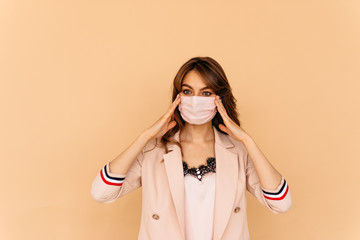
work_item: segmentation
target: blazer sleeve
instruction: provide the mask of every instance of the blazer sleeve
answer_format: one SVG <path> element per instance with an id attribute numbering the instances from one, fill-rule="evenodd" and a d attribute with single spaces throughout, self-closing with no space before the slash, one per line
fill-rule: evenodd
<path id="1" fill-rule="evenodd" d="M 262 187 L 258 176 L 252 160 L 249 154 L 247 152 L 246 177 L 246 185 L 247 189 L 261 204 L 265 206 L 271 211 L 276 214 L 287 212 L 291 208 L 292 204 L 292 200 L 290 190 L 286 180 L 282 175 L 281 182 L 276 189 L 267 189 Z"/>
<path id="2" fill-rule="evenodd" d="M 127 174 L 122 174 L 112 173 L 108 161 L 106 164 L 97 174 L 91 185 L 91 195 L 93 199 L 99 202 L 104 203 L 109 203 L 113 202 L 118 198 L 125 195 L 142 186 L 141 178 L 142 168 L 142 162 L 144 154 L 142 150 L 132 164 L 128 170 Z"/>

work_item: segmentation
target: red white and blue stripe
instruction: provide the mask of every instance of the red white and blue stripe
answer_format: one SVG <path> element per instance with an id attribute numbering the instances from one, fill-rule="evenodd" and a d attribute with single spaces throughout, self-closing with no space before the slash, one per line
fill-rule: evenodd
<path id="1" fill-rule="evenodd" d="M 289 188 L 285 179 L 284 178 L 284 182 L 282 186 L 279 191 L 275 193 L 266 191 L 262 189 L 263 193 L 265 198 L 271 200 L 280 200 L 284 199 L 288 192 Z"/>
<path id="2" fill-rule="evenodd" d="M 111 176 L 108 174 L 107 165 L 106 165 L 100 170 L 100 174 L 102 179 L 105 183 L 109 185 L 122 186 L 123 183 L 125 179 L 125 177 L 115 177 Z"/>

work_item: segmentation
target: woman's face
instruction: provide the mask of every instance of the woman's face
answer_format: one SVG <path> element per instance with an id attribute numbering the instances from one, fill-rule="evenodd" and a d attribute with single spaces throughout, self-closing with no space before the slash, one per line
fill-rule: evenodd
<path id="1" fill-rule="evenodd" d="M 215 97 L 216 95 L 213 90 L 212 90 L 208 87 L 207 86 L 204 80 L 200 74 L 196 71 L 192 70 L 187 73 L 183 80 L 182 87 L 180 94 L 182 96 L 204 96 Z"/>

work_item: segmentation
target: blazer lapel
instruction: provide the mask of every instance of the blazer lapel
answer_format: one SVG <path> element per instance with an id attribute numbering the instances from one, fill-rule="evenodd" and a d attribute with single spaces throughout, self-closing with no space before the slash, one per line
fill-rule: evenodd
<path id="1" fill-rule="evenodd" d="M 182 234 L 183 234 L 183 239 L 185 239 L 184 213 L 184 196 L 185 198 L 184 190 L 185 192 L 184 185 L 184 177 L 183 172 L 182 157 L 180 148 L 175 144 L 168 143 L 168 148 L 169 152 L 164 154 L 163 157 L 171 193 L 175 207 Z M 173 138 L 179 141 L 179 135 L 180 131 L 177 131 Z"/>
<path id="2" fill-rule="evenodd" d="M 215 192 L 214 220 L 213 239 L 220 240 L 223 233 L 230 217 L 235 199 L 238 179 L 238 154 L 230 150 L 230 149 L 235 147 L 229 138 L 229 136 L 224 134 L 220 132 L 214 127 L 215 137 L 215 147 L 216 169 Z"/>
<path id="3" fill-rule="evenodd" d="M 234 145 L 231 141 L 228 136 L 220 132 L 213 126 L 215 137 L 215 149 L 216 166 L 215 195 L 214 220 L 213 239 L 220 239 L 224 231 L 230 216 L 236 193 L 238 174 L 238 155 L 230 150 Z M 176 144 L 168 144 L 169 152 L 163 155 L 166 170 L 170 188 L 182 234 L 185 240 L 185 229 L 184 216 L 185 212 L 184 205 L 184 181 L 182 159 L 181 150 Z M 180 131 L 177 131 L 173 138 L 178 142 Z"/>

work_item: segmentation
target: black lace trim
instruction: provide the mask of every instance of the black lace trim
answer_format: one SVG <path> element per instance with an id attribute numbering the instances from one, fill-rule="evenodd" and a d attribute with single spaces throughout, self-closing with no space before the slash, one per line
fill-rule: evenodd
<path id="1" fill-rule="evenodd" d="M 201 165 L 197 168 L 193 167 L 194 168 L 188 168 L 188 164 L 186 162 L 182 161 L 183 165 L 183 169 L 184 175 L 185 176 L 188 174 L 195 176 L 199 181 L 202 181 L 203 176 L 207 173 L 210 172 L 216 172 L 216 162 L 215 158 L 211 157 L 210 157 L 208 158 L 207 159 L 207 164 L 205 165 Z"/>

